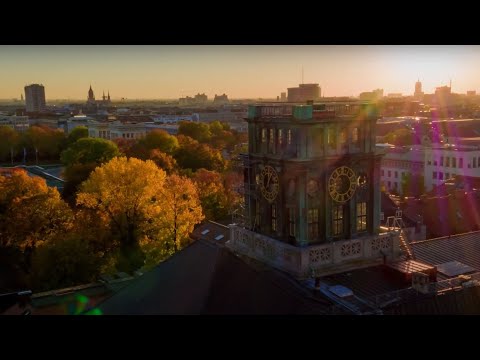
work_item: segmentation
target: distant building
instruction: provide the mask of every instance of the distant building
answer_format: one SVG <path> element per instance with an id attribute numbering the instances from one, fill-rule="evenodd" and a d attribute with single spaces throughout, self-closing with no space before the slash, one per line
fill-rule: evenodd
<path id="1" fill-rule="evenodd" d="M 389 93 L 387 96 L 387 97 L 392 98 L 401 98 L 403 96 L 402 93 Z"/>
<path id="2" fill-rule="evenodd" d="M 204 92 L 203 94 L 197 93 L 199 94 L 195 95 L 194 99 L 197 104 L 203 104 L 207 103 L 208 99 L 207 95 Z"/>
<path id="3" fill-rule="evenodd" d="M 86 113 L 94 113 L 101 109 L 103 109 L 111 105 L 111 100 L 110 96 L 109 91 L 107 97 L 104 92 L 101 100 L 96 100 L 95 97 L 92 87 L 90 86 L 85 109 Z"/>
<path id="4" fill-rule="evenodd" d="M 229 103 L 229 101 L 228 97 L 225 93 L 221 95 L 216 95 L 215 93 L 215 97 L 213 103 L 217 105 L 221 104 L 225 104 Z"/>
<path id="5" fill-rule="evenodd" d="M 283 102 L 287 101 L 287 97 L 286 92 L 282 92 L 281 95 L 280 100 Z"/>
<path id="6" fill-rule="evenodd" d="M 447 144 L 425 150 L 425 169 L 424 173 L 425 179 L 425 186 L 427 191 L 431 190 L 436 186 L 442 184 L 447 180 L 458 175 L 473 178 L 480 178 L 480 150 L 478 146 L 459 146 Z"/>
<path id="7" fill-rule="evenodd" d="M 321 89 L 318 84 L 300 84 L 299 87 L 293 87 L 287 89 L 288 93 L 288 101 L 293 102 L 304 102 L 309 100 L 318 101 L 321 96 Z"/>
<path id="8" fill-rule="evenodd" d="M 424 92 L 423 94 L 422 87 L 422 83 L 418 80 L 415 84 L 415 88 L 414 97 L 415 99 L 421 101 L 423 98 Z"/>
<path id="9" fill-rule="evenodd" d="M 403 191 L 402 183 L 405 179 L 407 175 L 416 176 L 424 176 L 424 148 L 419 146 L 411 148 L 394 148 L 386 150 L 386 154 L 381 161 L 381 183 L 385 189 L 390 192 L 394 192 L 404 196 Z M 377 144 L 378 146 L 383 144 Z"/>
<path id="10" fill-rule="evenodd" d="M 190 115 L 173 115 L 165 114 L 154 116 L 153 119 L 154 123 L 176 124 L 182 121 L 199 122 L 200 118 L 199 114 L 195 113 L 194 113 Z"/>
<path id="11" fill-rule="evenodd" d="M 31 113 L 44 111 L 46 109 L 45 90 L 44 86 L 40 84 L 32 84 L 24 87 L 25 92 L 26 106 L 26 111 Z"/>
<path id="12" fill-rule="evenodd" d="M 382 99 L 384 95 L 384 90 L 382 89 L 377 89 L 370 92 L 361 92 L 359 96 L 360 100 L 365 101 L 372 101 Z"/>
<path id="13" fill-rule="evenodd" d="M 193 98 L 189 96 L 183 98 L 179 98 L 179 105 L 204 105 L 208 102 L 208 98 L 206 94 L 204 92 L 203 94 L 197 93 Z"/>
<path id="14" fill-rule="evenodd" d="M 0 115 L 0 126 L 7 126 L 19 132 L 23 132 L 27 130 L 29 127 L 29 121 L 27 116 L 4 116 Z"/>
<path id="15" fill-rule="evenodd" d="M 474 90 L 470 91 L 467 91 L 467 96 L 476 96 L 476 91 Z"/>

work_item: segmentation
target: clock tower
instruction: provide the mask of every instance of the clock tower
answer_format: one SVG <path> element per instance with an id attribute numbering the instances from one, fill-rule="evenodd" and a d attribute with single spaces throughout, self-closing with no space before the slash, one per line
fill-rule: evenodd
<path id="1" fill-rule="evenodd" d="M 283 104 L 250 106 L 247 117 L 249 136 L 248 154 L 244 154 L 245 223 L 231 225 L 231 239 L 228 246 L 236 252 L 261 260 L 301 278 L 317 274 L 329 274 L 360 266 L 369 266 L 387 257 L 396 258 L 399 254 L 398 242 L 391 233 L 380 234 L 380 165 L 381 155 L 375 152 L 375 126 L 377 118 L 376 109 L 373 105 L 362 103 L 327 103 L 305 105 Z"/>

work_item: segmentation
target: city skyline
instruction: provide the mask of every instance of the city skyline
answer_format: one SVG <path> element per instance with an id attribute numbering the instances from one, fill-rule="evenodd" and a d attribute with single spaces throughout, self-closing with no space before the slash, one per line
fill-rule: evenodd
<path id="1" fill-rule="evenodd" d="M 297 46 L 244 45 L 228 46 L 116 46 L 83 45 L 65 46 L 0 46 L 0 75 L 4 83 L 0 90 L 0 99 L 19 98 L 25 85 L 35 83 L 44 84 L 47 99 L 62 99 L 85 100 L 90 83 L 97 97 L 101 97 L 103 91 L 109 91 L 113 99 L 173 99 L 205 92 L 211 100 L 217 94 L 225 93 L 231 98 L 274 98 L 289 87 L 294 87 L 303 82 L 320 84 L 324 96 L 357 96 L 362 92 L 382 88 L 385 94 L 392 93 L 413 94 L 415 81 L 421 80 L 424 93 L 433 93 L 436 87 L 452 83 L 452 91 L 458 93 L 480 89 L 480 84 L 476 78 L 477 73 L 476 64 L 480 59 L 480 46 L 323 46 L 319 45 Z"/>

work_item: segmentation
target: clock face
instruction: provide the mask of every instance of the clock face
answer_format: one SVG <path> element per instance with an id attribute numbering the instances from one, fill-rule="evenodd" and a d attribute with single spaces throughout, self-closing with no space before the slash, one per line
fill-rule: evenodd
<path id="1" fill-rule="evenodd" d="M 331 198 L 337 202 L 343 203 L 349 200 L 354 194 L 357 187 L 357 183 L 358 179 L 354 171 L 346 166 L 342 166 L 335 169 L 332 173 L 329 179 L 328 186 L 329 191 Z"/>
<path id="2" fill-rule="evenodd" d="M 260 186 L 261 192 L 265 199 L 271 202 L 275 199 L 279 191 L 279 180 L 278 175 L 274 168 L 270 166 L 265 166 L 261 172 L 260 177 Z"/>

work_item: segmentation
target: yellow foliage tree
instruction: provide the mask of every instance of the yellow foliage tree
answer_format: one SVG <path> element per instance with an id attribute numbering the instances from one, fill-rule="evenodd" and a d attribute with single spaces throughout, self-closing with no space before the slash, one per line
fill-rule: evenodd
<path id="1" fill-rule="evenodd" d="M 28 249 L 33 250 L 39 241 L 43 241 L 53 234 L 69 231 L 73 225 L 73 213 L 66 203 L 62 200 L 56 188 L 48 187 L 44 179 L 36 177 L 32 178 L 27 175 L 25 171 L 16 171 L 10 177 L 0 176 L 0 246 L 5 247 L 17 247 L 23 250 Z"/>
<path id="2" fill-rule="evenodd" d="M 159 199 L 156 215 L 151 218 L 153 226 L 160 230 L 157 236 L 165 241 L 167 249 L 175 252 L 189 244 L 191 240 L 189 236 L 195 225 L 199 223 L 204 218 L 196 186 L 189 178 L 176 175 L 172 175 L 167 178 L 164 188 L 160 189 L 161 196 Z"/>
<path id="3" fill-rule="evenodd" d="M 114 240 L 110 246 L 102 245 L 106 251 L 118 248 L 120 252 L 117 262 L 117 270 L 131 272 L 145 264 L 145 254 L 147 261 L 147 267 L 151 267 L 188 243 L 189 234 L 195 225 L 203 219 L 202 210 L 195 185 L 191 180 L 175 175 L 167 177 L 165 171 L 157 167 L 153 161 L 122 157 L 113 159 L 109 162 L 97 168 L 83 184 L 77 198 L 77 205 L 95 211 L 109 223 Z M 84 219 L 92 215 L 83 214 Z"/>

